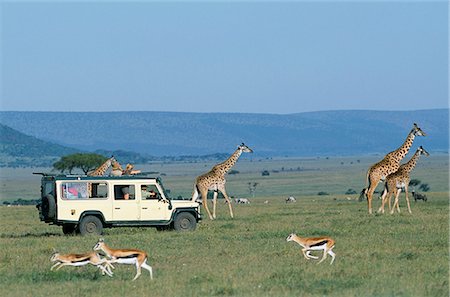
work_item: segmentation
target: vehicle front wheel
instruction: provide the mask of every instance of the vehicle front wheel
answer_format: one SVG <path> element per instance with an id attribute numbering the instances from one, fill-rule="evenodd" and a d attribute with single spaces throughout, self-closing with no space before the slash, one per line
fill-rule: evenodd
<path id="1" fill-rule="evenodd" d="M 191 231 L 195 230 L 197 222 L 194 216 L 190 213 L 186 212 L 182 212 L 177 215 L 174 221 L 174 229 L 178 231 Z"/>
<path id="2" fill-rule="evenodd" d="M 101 221 L 98 217 L 94 216 L 85 216 L 81 221 L 78 227 L 80 234 L 84 236 L 87 235 L 101 235 L 103 231 L 103 225 Z"/>

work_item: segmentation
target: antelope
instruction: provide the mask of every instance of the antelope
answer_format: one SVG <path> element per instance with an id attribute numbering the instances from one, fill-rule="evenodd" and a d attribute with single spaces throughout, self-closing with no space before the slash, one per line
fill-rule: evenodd
<path id="1" fill-rule="evenodd" d="M 64 266 L 83 266 L 89 264 L 96 266 L 102 271 L 102 275 L 105 275 L 105 272 L 108 276 L 112 277 L 111 267 L 114 268 L 108 260 L 100 257 L 97 253 L 93 252 L 86 253 L 82 254 L 66 254 L 62 255 L 55 251 L 50 259 L 51 262 L 57 262 L 50 268 L 51 272 L 55 267 L 57 271 Z"/>
<path id="2" fill-rule="evenodd" d="M 286 198 L 285 202 L 288 203 L 292 202 L 296 202 L 296 198 L 292 196 L 291 196 L 287 198 Z"/>
<path id="3" fill-rule="evenodd" d="M 318 257 L 310 255 L 311 251 L 318 250 L 323 250 L 324 252 L 322 259 L 316 264 L 318 264 L 325 260 L 328 253 L 332 258 L 330 265 L 334 262 L 335 254 L 332 250 L 335 246 L 335 242 L 332 238 L 328 237 L 314 237 L 304 238 L 300 237 L 293 233 L 292 233 L 287 237 L 286 241 L 294 241 L 304 248 L 302 250 L 304 256 L 307 260 L 312 259 L 318 259 Z"/>
<path id="4" fill-rule="evenodd" d="M 92 248 L 96 251 L 102 250 L 106 255 L 106 256 L 110 258 L 110 263 L 128 264 L 131 265 L 133 264 L 136 265 L 137 272 L 133 280 L 133 281 L 137 279 L 141 274 L 141 268 L 147 269 L 150 273 L 150 278 L 153 279 L 152 267 L 146 263 L 148 257 L 146 252 L 141 250 L 135 249 L 113 249 L 107 246 L 103 239 L 99 239 L 96 245 Z"/>

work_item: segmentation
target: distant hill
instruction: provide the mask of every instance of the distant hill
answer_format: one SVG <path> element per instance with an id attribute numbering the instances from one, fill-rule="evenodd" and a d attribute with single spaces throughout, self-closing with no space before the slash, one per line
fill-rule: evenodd
<path id="1" fill-rule="evenodd" d="M 35 137 L 26 135 L 0 123 L 0 134 L 1 138 L 0 145 L 0 166 L 18 167 L 19 166 L 46 166 L 53 163 L 61 156 L 74 153 L 80 151 L 77 149 L 71 148 L 56 144 L 40 140 Z"/>
<path id="2" fill-rule="evenodd" d="M 30 167 L 51 166 L 62 156 L 75 153 L 82 152 L 82 150 L 67 147 L 53 143 L 41 140 L 35 137 L 24 134 L 7 126 L 0 124 L 0 167 Z M 105 156 L 109 156 L 114 155 L 116 159 L 123 163 L 143 164 L 152 161 L 188 161 L 222 160 L 227 158 L 227 154 L 216 154 L 197 156 L 168 156 L 158 157 L 121 150 L 96 150 L 95 153 Z"/>
<path id="3" fill-rule="evenodd" d="M 122 150 L 148 156 L 170 156 L 214 154 L 218 152 L 231 153 L 240 143 L 244 142 L 255 150 L 254 156 L 310 156 L 333 155 L 382 154 L 395 149 L 403 142 L 415 121 L 429 136 L 416 141 L 414 145 L 423 145 L 426 150 L 448 152 L 449 144 L 449 109 L 437 109 L 435 110 L 403 111 L 331 111 L 303 113 L 284 115 L 266 114 L 218 113 L 141 112 L 0 112 L 0 122 L 28 135 L 65 146 L 81 150 L 92 151 L 98 150 L 111 151 Z"/>

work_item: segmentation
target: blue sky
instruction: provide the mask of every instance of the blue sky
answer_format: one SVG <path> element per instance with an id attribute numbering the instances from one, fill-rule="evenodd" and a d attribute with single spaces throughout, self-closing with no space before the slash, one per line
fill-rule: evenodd
<path id="1" fill-rule="evenodd" d="M 361 109 L 382 110 L 410 110 L 448 107 L 448 5 L 446 1 L 427 2 L 415 1 L 374 1 L 348 2 L 344 1 L 238 2 L 122 2 L 7 2 L 1 2 L 1 110 L 28 111 L 140 111 L 289 113 L 324 110 Z"/>

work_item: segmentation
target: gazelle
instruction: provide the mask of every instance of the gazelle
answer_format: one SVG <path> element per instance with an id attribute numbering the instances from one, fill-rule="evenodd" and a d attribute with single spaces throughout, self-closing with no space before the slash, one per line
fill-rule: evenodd
<path id="1" fill-rule="evenodd" d="M 152 267 L 146 263 L 148 257 L 146 252 L 141 250 L 135 249 L 113 249 L 107 246 L 103 239 L 100 239 L 94 247 L 94 251 L 98 251 L 100 250 L 104 252 L 106 256 L 110 258 L 110 263 L 128 264 L 132 264 L 136 265 L 137 272 L 133 280 L 133 281 L 137 279 L 141 274 L 141 267 L 149 271 L 151 279 L 153 279 Z"/>
<path id="2" fill-rule="evenodd" d="M 292 233 L 287 237 L 286 241 L 294 241 L 304 248 L 302 250 L 304 256 L 307 260 L 312 259 L 318 259 L 318 257 L 310 255 L 311 251 L 318 250 L 323 250 L 324 252 L 322 259 L 316 264 L 318 264 L 325 260 L 328 253 L 332 258 L 330 265 L 334 262 L 335 254 L 332 250 L 335 246 L 335 242 L 332 238 L 328 237 L 314 237 L 304 238 L 300 237 L 293 233 Z"/>
<path id="3" fill-rule="evenodd" d="M 50 259 L 51 262 L 57 262 L 51 268 L 52 271 L 55 267 L 57 271 L 64 266 L 83 266 L 89 264 L 96 266 L 101 270 L 103 275 L 107 274 L 108 276 L 112 277 L 112 273 L 110 268 L 113 267 L 110 262 L 106 259 L 100 257 L 97 253 L 93 252 L 86 253 L 82 254 L 66 254 L 62 255 L 56 252 L 55 251 Z"/>

